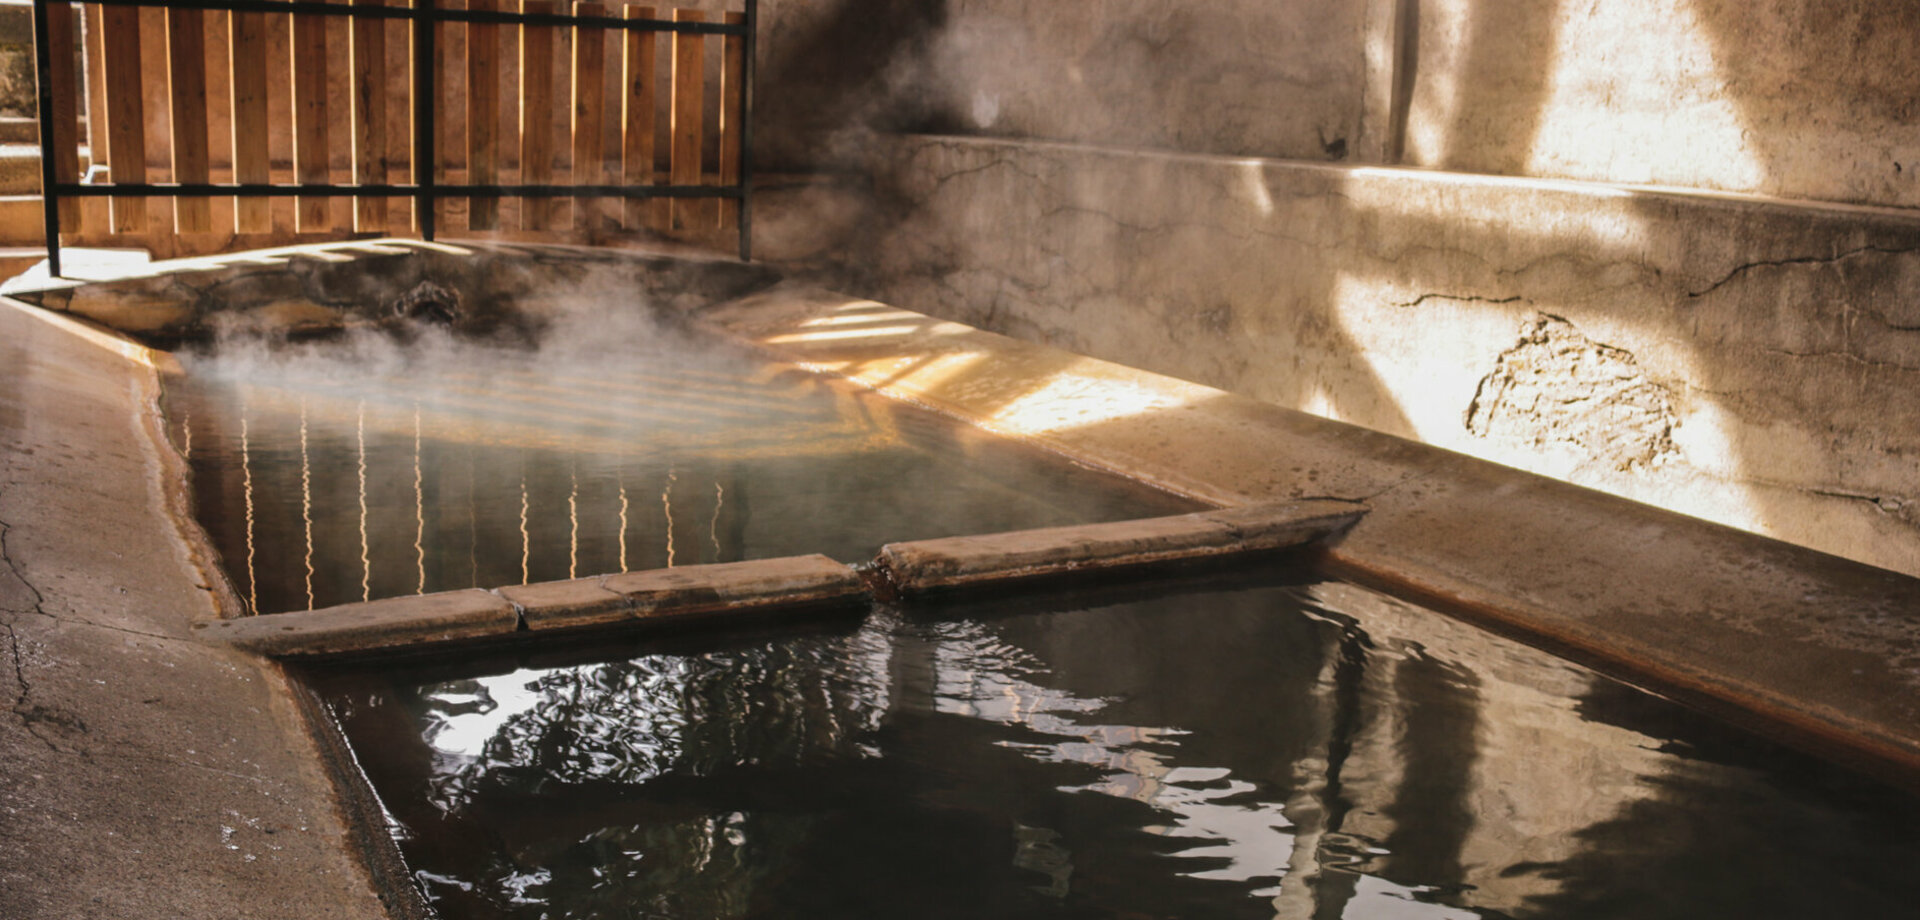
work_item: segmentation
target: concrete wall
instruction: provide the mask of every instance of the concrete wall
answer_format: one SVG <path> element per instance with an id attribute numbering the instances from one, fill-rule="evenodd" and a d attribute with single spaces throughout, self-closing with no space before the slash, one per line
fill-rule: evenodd
<path id="1" fill-rule="evenodd" d="M 766 0 L 760 119 L 763 155 L 775 166 L 841 162 L 866 129 L 973 134 L 1299 159 L 1430 166 L 1471 172 L 1694 187 L 1833 201 L 1920 206 L 1920 57 L 1910 53 L 1920 24 L 1920 0 L 1865 5 L 1837 0 L 1658 0 L 1583 5 L 1566 0 L 1217 1 L 1201 5 L 1155 0 L 1068 4 L 973 0 L 894 4 L 865 0 Z"/>
<path id="2" fill-rule="evenodd" d="M 1646 0 L 1609 4 L 1483 0 L 1183 4 L 1157 0 L 1065 5 L 946 0 L 901 13 L 864 0 L 773 0 L 760 100 L 768 156 L 795 165 L 863 163 L 875 178 L 876 207 L 825 238 L 842 286 L 915 308 L 1406 436 L 1920 575 L 1920 311 L 1920 201 L 1920 61 L 1906 51 L 1920 35 L 1920 1 L 1866 7 L 1829 0 Z"/>
<path id="3" fill-rule="evenodd" d="M 894 139 L 873 158 L 893 209 L 866 283 L 880 299 L 1507 463 L 1917 575 L 1920 571 L 1920 362 L 1920 216 L 1887 210 L 1803 207 L 1548 182 L 1234 158 L 1107 150 L 1075 145 L 920 136 Z"/>

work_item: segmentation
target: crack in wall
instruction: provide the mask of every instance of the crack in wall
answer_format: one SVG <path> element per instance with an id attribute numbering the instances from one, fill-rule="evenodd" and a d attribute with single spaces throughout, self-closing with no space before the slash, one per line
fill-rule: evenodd
<path id="1" fill-rule="evenodd" d="M 1402 302 L 1392 302 L 1391 306 L 1402 307 L 1411 307 L 1418 306 L 1430 299 L 1474 303 L 1499 304 L 1507 304 L 1523 302 L 1523 298 L 1519 295 L 1513 295 L 1503 298 L 1492 298 L 1476 295 L 1460 295 L 1444 293 L 1423 293 L 1413 300 Z"/>
<path id="2" fill-rule="evenodd" d="M 1760 260 L 1744 263 L 1735 267 L 1717 281 L 1703 289 L 1688 292 L 1688 298 L 1700 298 L 1732 282 L 1746 273 L 1760 268 L 1796 265 L 1811 265 L 1832 264 L 1863 255 L 1875 254 L 1886 255 L 1903 255 L 1920 253 L 1920 247 L 1893 247 L 1870 245 L 1847 250 L 1830 256 L 1809 256 L 1770 260 Z"/>

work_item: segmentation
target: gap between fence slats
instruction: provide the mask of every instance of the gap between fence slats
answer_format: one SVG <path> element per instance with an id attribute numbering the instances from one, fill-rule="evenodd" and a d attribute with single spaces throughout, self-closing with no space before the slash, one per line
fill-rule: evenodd
<path id="1" fill-rule="evenodd" d="M 173 180 L 182 183 L 207 183 L 210 177 L 204 21 L 202 11 L 195 9 L 170 9 L 166 11 L 171 105 L 171 139 Z M 206 197 L 177 197 L 174 203 L 175 231 L 181 233 L 204 233 L 212 231 L 211 200 Z"/>
<path id="2" fill-rule="evenodd" d="M 625 63 L 623 102 L 624 125 L 623 150 L 623 181 L 629 185 L 653 185 L 656 178 L 657 81 L 656 72 L 658 33 L 647 31 L 626 31 L 624 39 Z M 628 199 L 624 204 L 623 226 L 629 231 L 664 229 L 667 202 L 660 199 Z M 630 6 L 625 13 L 629 19 L 652 19 L 658 14 L 653 6 Z"/>
<path id="3" fill-rule="evenodd" d="M 107 159 L 113 181 L 121 183 L 142 183 L 146 181 L 144 97 L 141 82 L 141 56 L 138 7 L 114 7 L 102 8 L 103 63 L 106 87 Z M 114 198 L 111 204 L 113 232 L 141 232 L 145 231 L 146 201 L 142 197 Z"/>
<path id="4" fill-rule="evenodd" d="M 672 98 L 670 114 L 670 182 L 674 185 L 698 185 L 704 180 L 702 163 L 705 35 L 674 32 L 671 39 L 672 55 Z M 670 226 L 675 230 L 698 229 L 704 201 L 674 199 L 669 202 Z M 706 18 L 700 10 L 674 9 L 673 20 L 677 22 L 702 22 Z"/>
<path id="5" fill-rule="evenodd" d="M 385 184 L 388 180 L 385 61 L 387 20 L 378 19 L 354 19 L 351 24 L 351 36 L 353 179 L 357 184 Z M 381 197 L 364 196 L 355 199 L 354 230 L 361 232 L 381 232 L 388 229 L 388 200 Z M 357 6 L 385 6 L 385 0 L 352 0 Z"/>
<path id="6" fill-rule="evenodd" d="M 330 182 L 327 112 L 327 43 L 324 17 L 316 15 L 294 15 L 292 19 L 292 71 L 294 126 L 294 160 L 296 180 L 304 184 L 324 184 Z M 329 200 L 320 196 L 300 196 L 296 206 L 296 229 L 302 233 L 326 230 L 331 228 Z"/>
<path id="7" fill-rule="evenodd" d="M 268 71 L 268 22 L 266 13 L 230 13 L 229 52 L 231 72 L 233 167 L 235 181 L 239 183 L 264 183 L 270 181 Z M 267 233 L 272 231 L 271 202 L 265 198 L 235 198 L 236 233 Z"/>

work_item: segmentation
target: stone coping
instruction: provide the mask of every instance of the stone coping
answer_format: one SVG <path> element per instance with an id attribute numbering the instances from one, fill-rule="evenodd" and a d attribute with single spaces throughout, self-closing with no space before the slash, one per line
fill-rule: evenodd
<path id="1" fill-rule="evenodd" d="M 1122 521 L 887 544 L 873 567 L 864 573 L 820 554 L 668 568 L 488 589 L 473 588 L 352 603 L 320 609 L 197 622 L 194 627 L 199 637 L 270 657 L 335 656 L 398 650 L 423 651 L 471 641 L 581 631 L 687 618 L 820 605 L 958 587 L 980 587 L 1028 578 L 1155 565 L 1295 548 L 1339 535 L 1361 518 L 1365 509 L 1346 503 L 1319 500 Z"/>
<path id="2" fill-rule="evenodd" d="M 790 283 L 702 311 L 697 322 L 752 342 L 773 357 L 828 374 L 1093 466 L 1221 507 L 1318 498 L 1364 502 L 1371 511 L 1322 557 L 1330 572 L 1406 596 L 1775 737 L 1920 788 L 1920 580 L 1393 436 L 1282 408 L 1205 386 L 1008 337 L 887 304 Z"/>
<path id="3" fill-rule="evenodd" d="M 882 548 L 874 566 L 885 588 L 902 595 L 999 584 L 1012 580 L 1057 576 L 1081 572 L 1143 566 L 1291 548 L 1337 535 L 1356 523 L 1366 512 L 1355 504 L 1321 500 L 1284 503 L 1099 524 L 1069 526 L 888 544 Z"/>

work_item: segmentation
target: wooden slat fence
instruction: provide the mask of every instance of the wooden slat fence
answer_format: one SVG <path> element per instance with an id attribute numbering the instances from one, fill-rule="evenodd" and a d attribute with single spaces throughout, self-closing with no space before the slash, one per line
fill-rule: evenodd
<path id="1" fill-rule="evenodd" d="M 179 236 L 200 252 L 361 235 L 436 235 L 437 229 L 509 238 L 597 242 L 651 234 L 710 240 L 734 230 L 742 259 L 749 258 L 750 88 L 757 0 L 736 11 L 707 11 L 594 0 L 89 0 L 76 4 L 35 0 L 49 249 L 56 276 L 60 240 L 139 245 Z M 86 85 L 73 80 L 76 21 L 85 34 Z M 82 180 L 79 139 L 84 136 L 93 170 Z"/>

